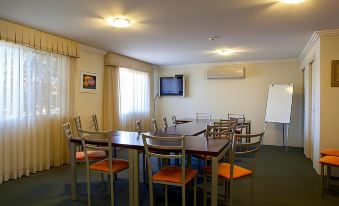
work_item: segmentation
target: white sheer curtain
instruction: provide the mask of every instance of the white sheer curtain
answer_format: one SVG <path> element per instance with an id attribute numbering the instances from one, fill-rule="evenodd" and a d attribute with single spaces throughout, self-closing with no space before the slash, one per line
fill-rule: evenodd
<path id="1" fill-rule="evenodd" d="M 135 130 L 135 120 L 141 120 L 144 128 L 148 129 L 148 125 L 150 116 L 150 77 L 149 73 L 125 68 L 119 67 L 119 113 L 120 127 L 122 130 L 133 131 Z"/>
<path id="2" fill-rule="evenodd" d="M 64 138 L 60 126 L 63 121 L 68 115 L 69 110 L 68 107 L 70 62 L 69 57 L 64 56 L 41 51 L 7 42 L 0 41 L 0 183 L 39 171 L 48 169 L 52 166 L 58 166 L 62 164 L 67 156 Z"/>

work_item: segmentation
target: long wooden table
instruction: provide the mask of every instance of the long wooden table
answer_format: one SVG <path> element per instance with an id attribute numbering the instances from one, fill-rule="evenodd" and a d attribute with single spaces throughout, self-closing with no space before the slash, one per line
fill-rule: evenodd
<path id="1" fill-rule="evenodd" d="M 163 135 L 165 134 L 170 135 L 186 135 L 186 153 L 189 155 L 207 155 L 212 157 L 211 165 L 212 167 L 211 205 L 216 206 L 217 204 L 218 162 L 221 157 L 219 156 L 230 143 L 230 141 L 225 139 L 212 139 L 206 140 L 206 138 L 202 136 L 193 136 L 203 133 L 206 129 L 206 125 L 213 122 L 206 120 L 192 120 L 192 121 L 177 125 L 170 126 L 166 129 L 161 130 L 156 134 Z M 137 132 L 115 131 L 112 134 L 112 147 L 120 147 L 128 149 L 129 172 L 129 205 L 134 206 L 139 205 L 139 162 L 138 155 L 140 150 L 144 150 L 144 146 L 142 141 L 142 137 Z M 77 186 L 76 163 L 75 155 L 76 153 L 76 145 L 81 144 L 81 140 L 78 138 L 73 138 L 71 141 L 71 194 L 72 200 L 77 200 Z"/>

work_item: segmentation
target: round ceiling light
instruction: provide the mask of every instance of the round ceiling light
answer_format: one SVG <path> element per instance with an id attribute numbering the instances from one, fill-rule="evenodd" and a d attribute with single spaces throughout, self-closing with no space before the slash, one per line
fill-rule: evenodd
<path id="1" fill-rule="evenodd" d="M 216 53 L 222 55 L 227 56 L 225 55 L 230 55 L 236 53 L 236 51 L 231 49 L 219 49 L 221 50 L 216 50 Z"/>
<path id="2" fill-rule="evenodd" d="M 124 17 L 109 17 L 107 18 L 106 19 L 107 23 L 114 27 L 120 28 L 124 28 L 130 26 L 131 24 L 131 22 L 128 18 Z"/>
<path id="3" fill-rule="evenodd" d="M 288 4 L 296 4 L 301 3 L 307 0 L 279 0 L 283 3 Z"/>

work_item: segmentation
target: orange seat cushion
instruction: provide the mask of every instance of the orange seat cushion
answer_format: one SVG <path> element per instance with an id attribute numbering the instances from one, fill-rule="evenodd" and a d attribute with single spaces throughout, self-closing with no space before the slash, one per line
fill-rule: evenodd
<path id="1" fill-rule="evenodd" d="M 112 167 L 112 172 L 115 173 L 119 172 L 128 168 L 129 167 L 128 162 L 127 160 L 117 159 L 112 159 L 112 163 L 111 161 Z M 100 161 L 90 165 L 90 170 L 100 171 L 105 172 L 109 172 L 109 159 L 105 159 L 105 160 Z"/>
<path id="2" fill-rule="evenodd" d="M 335 166 L 339 166 L 339 157 L 333 156 L 325 156 L 321 158 L 320 157 L 319 163 L 330 165 Z"/>
<path id="3" fill-rule="evenodd" d="M 176 183 L 181 184 L 181 167 L 171 166 L 167 166 L 162 168 L 160 168 L 162 169 L 155 174 L 154 174 L 152 178 L 155 181 L 159 181 Z M 185 184 L 186 184 L 193 178 L 198 174 L 198 170 L 193 169 L 189 168 L 186 168 L 185 175 Z"/>
<path id="4" fill-rule="evenodd" d="M 193 156 L 203 160 L 210 160 L 213 158 L 211 156 L 203 155 L 195 155 Z"/>
<path id="5" fill-rule="evenodd" d="M 320 151 L 320 154 L 324 156 L 327 155 L 335 156 L 339 157 L 339 149 L 328 149 Z"/>
<path id="6" fill-rule="evenodd" d="M 89 160 L 100 160 L 105 158 L 106 156 L 106 155 L 105 151 L 87 151 Z M 76 160 L 82 161 L 80 160 L 85 160 L 85 153 L 83 152 L 76 152 Z"/>
<path id="7" fill-rule="evenodd" d="M 245 168 L 234 165 L 233 174 L 233 179 L 239 178 L 242 177 L 249 175 L 250 175 L 253 173 L 252 171 Z M 218 175 L 221 177 L 228 179 L 230 179 L 230 164 L 226 163 L 220 163 L 218 169 Z M 208 166 L 203 168 L 204 171 L 210 174 L 212 173 L 212 169 L 211 166 Z"/>

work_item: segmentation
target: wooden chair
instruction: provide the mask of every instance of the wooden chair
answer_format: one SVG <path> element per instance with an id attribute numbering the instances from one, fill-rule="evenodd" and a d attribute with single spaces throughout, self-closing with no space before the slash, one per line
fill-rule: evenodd
<path id="1" fill-rule="evenodd" d="M 69 149 L 70 151 L 70 139 L 73 138 L 72 130 L 71 127 L 70 122 L 68 122 L 62 125 L 64 133 L 65 138 Z M 106 153 L 103 151 L 88 151 L 88 157 L 90 161 L 97 161 L 106 158 Z M 81 152 L 76 152 L 76 161 L 79 162 L 84 162 L 85 160 L 85 155 L 84 151 L 79 151 Z"/>
<path id="2" fill-rule="evenodd" d="M 177 125 L 177 123 L 176 116 L 172 115 L 171 120 L 172 118 L 172 123 L 173 125 Z"/>
<path id="3" fill-rule="evenodd" d="M 236 123 L 231 123 L 226 125 L 224 124 L 218 124 L 213 126 L 209 125 L 208 124 L 206 130 L 205 135 L 206 139 L 222 138 L 232 140 L 233 136 L 235 132 L 235 127 Z M 198 159 L 199 168 L 201 168 L 201 160 L 205 161 L 204 162 L 204 166 L 207 166 L 208 161 L 212 160 L 211 159 L 211 156 L 205 155 L 194 155 L 193 157 L 199 158 Z"/>
<path id="4" fill-rule="evenodd" d="M 236 130 L 236 134 L 242 134 L 243 132 L 244 125 L 245 121 L 245 115 L 243 114 L 228 114 L 228 120 L 233 119 L 237 119 L 238 124 Z"/>
<path id="5" fill-rule="evenodd" d="M 143 179 L 145 183 L 146 181 L 146 158 L 145 151 L 143 150 L 139 152 L 139 154 L 142 153 L 143 169 Z M 136 120 L 136 131 L 138 132 L 139 136 L 141 135 L 142 131 L 142 129 L 141 120 Z"/>
<path id="6" fill-rule="evenodd" d="M 152 124 L 153 130 L 154 132 L 158 131 L 158 127 L 157 122 L 155 118 L 152 119 Z"/>
<path id="7" fill-rule="evenodd" d="M 319 161 L 319 162 L 321 165 L 321 195 L 323 198 L 324 194 L 324 190 L 329 188 L 329 184 L 331 179 L 331 173 L 332 167 L 339 167 L 339 149 L 326 149 L 321 151 L 320 152 L 321 157 Z M 326 165 L 327 173 L 326 180 L 325 182 L 324 168 Z"/>
<path id="8" fill-rule="evenodd" d="M 111 205 L 114 205 L 114 175 L 128 168 L 128 161 L 120 159 L 112 158 L 113 154 L 112 143 L 112 132 L 110 131 L 99 132 L 87 131 L 79 129 L 81 141 L 84 149 L 85 154 L 86 166 L 86 180 L 88 200 L 88 205 L 91 206 L 91 200 L 90 177 L 90 172 L 96 172 L 100 173 L 107 174 L 109 178 L 110 191 L 111 195 Z M 90 164 L 88 152 L 92 150 L 101 151 L 108 153 L 108 158 L 94 163 Z"/>
<path id="9" fill-rule="evenodd" d="M 163 127 L 166 128 L 168 127 L 168 125 L 166 117 L 162 117 L 162 119 Z"/>
<path id="10" fill-rule="evenodd" d="M 186 158 L 185 145 L 185 136 L 179 137 L 166 137 L 150 136 L 143 134 L 143 140 L 145 148 L 147 160 L 149 183 L 150 206 L 153 206 L 153 183 L 159 184 L 163 184 L 165 187 L 165 205 L 168 206 L 168 198 L 167 189 L 168 185 L 176 186 L 180 186 L 182 189 L 182 205 L 185 206 L 185 189 L 187 183 L 194 179 L 194 205 L 196 205 L 196 191 L 197 177 L 198 171 L 190 168 L 185 167 Z M 162 159 L 181 159 L 181 166 L 166 166 L 162 168 L 157 172 L 153 176 L 152 171 L 151 157 L 154 157 Z M 179 153 L 173 154 L 167 154 L 172 151 L 180 152 Z M 165 150 L 165 154 L 163 153 Z"/>
<path id="11" fill-rule="evenodd" d="M 99 131 L 99 127 L 97 119 L 97 115 L 95 114 L 94 114 L 90 117 L 92 117 L 92 121 L 95 131 Z"/>
<path id="12" fill-rule="evenodd" d="M 196 119 L 199 120 L 199 119 L 204 120 L 211 120 L 212 118 L 211 113 L 196 113 Z"/>
<path id="13" fill-rule="evenodd" d="M 80 129 L 82 129 L 81 121 L 80 116 L 78 116 L 74 118 L 76 128 L 78 137 L 80 137 L 79 130 Z"/>
<path id="14" fill-rule="evenodd" d="M 251 177 L 251 202 L 253 202 L 254 188 L 254 181 L 256 164 L 261 150 L 262 141 L 264 132 L 256 134 L 235 134 L 232 140 L 232 148 L 229 159 L 229 163 L 219 163 L 218 175 L 220 179 L 224 182 L 225 188 L 225 198 L 229 197 L 228 198 L 228 202 L 230 206 L 232 203 L 232 198 L 234 187 L 233 181 L 246 177 Z M 235 158 L 236 156 L 245 157 L 247 160 L 251 154 L 253 157 L 249 168 L 238 166 L 234 164 Z M 204 174 L 204 203 L 206 203 L 206 198 L 207 194 L 206 189 L 206 184 L 207 178 L 211 176 L 212 168 L 208 166 L 203 168 Z M 236 140 L 240 138 L 244 139 L 248 138 L 253 139 L 252 143 L 243 143 Z"/>

